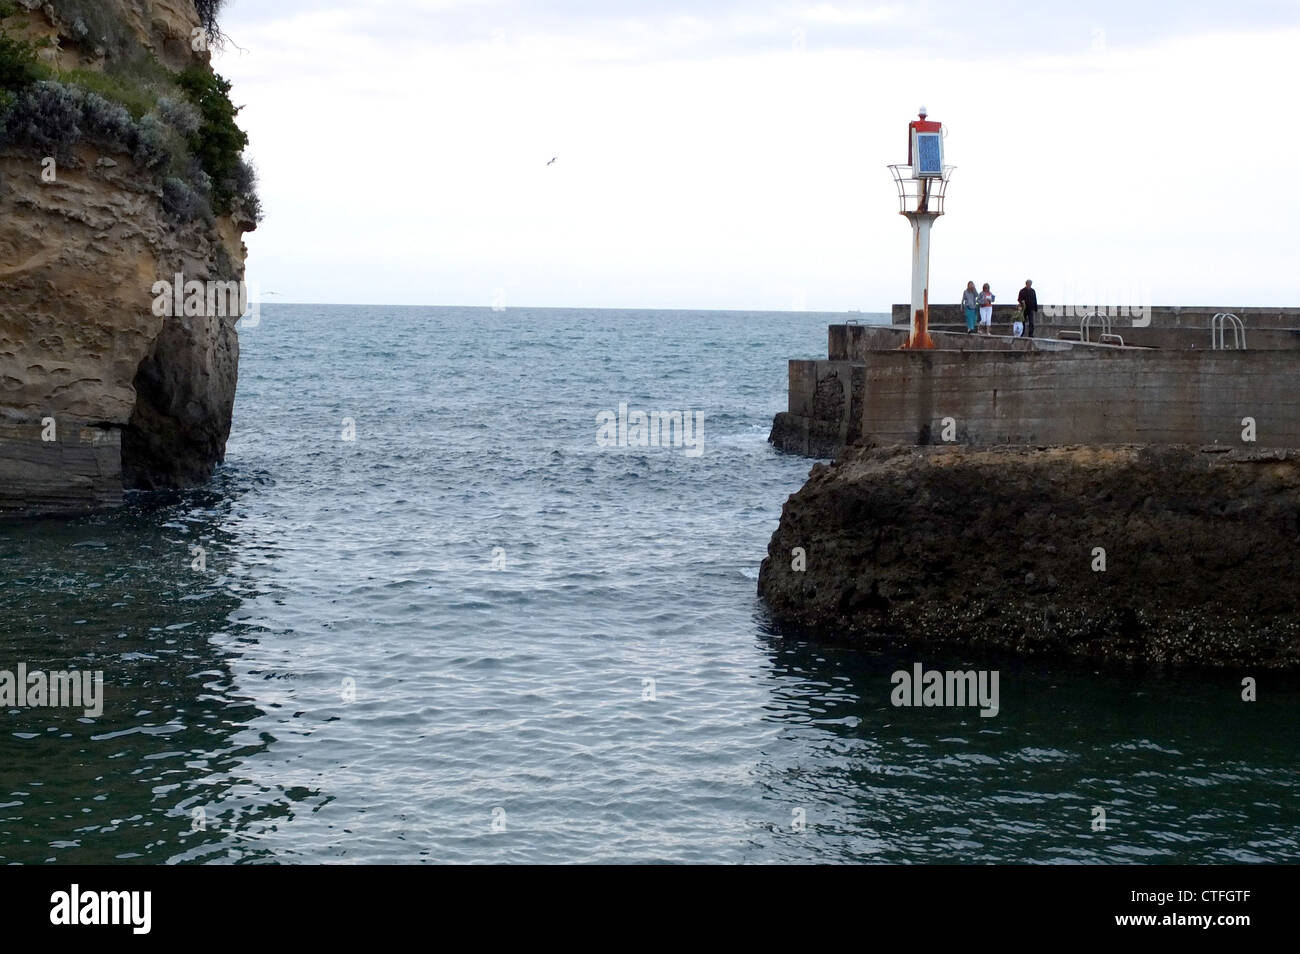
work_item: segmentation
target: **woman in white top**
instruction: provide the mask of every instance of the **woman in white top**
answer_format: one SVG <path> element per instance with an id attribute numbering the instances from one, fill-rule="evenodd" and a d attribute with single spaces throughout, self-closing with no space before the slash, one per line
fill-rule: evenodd
<path id="1" fill-rule="evenodd" d="M 991 334 L 991 321 L 995 296 L 991 293 L 989 283 L 984 283 L 978 297 L 981 333 Z"/>

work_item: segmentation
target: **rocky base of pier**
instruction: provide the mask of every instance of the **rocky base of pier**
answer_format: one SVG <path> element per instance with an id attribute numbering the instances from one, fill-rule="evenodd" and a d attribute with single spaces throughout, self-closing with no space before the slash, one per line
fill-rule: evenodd
<path id="1" fill-rule="evenodd" d="M 1300 451 L 1249 451 L 1158 446 L 962 448 L 932 447 L 849 448 L 834 465 L 816 464 L 805 486 L 789 498 L 761 569 L 758 588 L 776 622 L 787 626 L 870 644 L 938 644 L 956 648 L 1113 660 L 1267 669 L 1300 669 Z"/>

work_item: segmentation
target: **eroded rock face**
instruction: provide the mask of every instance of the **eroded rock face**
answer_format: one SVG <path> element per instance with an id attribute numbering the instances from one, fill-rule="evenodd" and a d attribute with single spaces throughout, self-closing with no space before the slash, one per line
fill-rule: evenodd
<path id="1" fill-rule="evenodd" d="M 120 502 L 124 488 L 180 487 L 207 479 L 224 455 L 237 379 L 238 345 L 234 317 L 161 317 L 153 313 L 153 284 L 182 272 L 187 281 L 241 281 L 245 251 L 240 234 L 253 224 L 219 217 L 213 225 L 197 219 L 184 225 L 163 212 L 157 178 L 136 167 L 129 155 L 81 146 L 73 164 L 59 164 L 54 182 L 42 179 L 42 158 L 12 150 L 0 153 L 0 511 L 72 511 Z M 191 3 L 111 0 L 121 7 L 121 17 L 155 47 L 188 34 L 198 20 Z"/>
<path id="2" fill-rule="evenodd" d="M 1026 447 L 849 449 L 833 466 L 816 465 L 805 487 L 788 499 L 760 572 L 759 591 L 775 619 L 787 625 L 862 642 L 904 642 L 1101 659 L 1300 669 L 1300 578 L 1300 452 L 1210 453 L 1181 447 L 1031 448 Z M 795 570 L 795 548 L 803 548 L 806 570 Z"/>
<path id="3" fill-rule="evenodd" d="M 138 370 L 134 382 L 136 402 L 123 435 L 122 451 L 123 483 L 129 488 L 152 489 L 189 486 L 209 479 L 216 464 L 223 459 L 231 421 L 238 366 L 238 337 L 230 321 L 218 318 L 167 319 Z"/>
<path id="4" fill-rule="evenodd" d="M 43 0 L 17 0 L 17 6 L 31 38 L 48 38 L 52 43 L 41 55 L 47 62 L 61 69 L 101 66 L 115 35 L 130 34 L 162 63 L 175 70 L 186 68 L 195 57 L 194 30 L 199 24 L 193 0 L 100 0 L 72 3 Z M 88 23 L 85 13 L 93 10 Z"/>

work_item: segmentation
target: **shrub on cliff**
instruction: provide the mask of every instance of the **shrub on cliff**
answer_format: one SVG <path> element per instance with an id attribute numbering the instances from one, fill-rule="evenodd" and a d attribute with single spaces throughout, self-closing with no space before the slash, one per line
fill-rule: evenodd
<path id="1" fill-rule="evenodd" d="M 220 214 L 230 213 L 236 197 L 240 195 L 241 170 L 240 165 L 242 151 L 248 142 L 248 137 L 234 121 L 238 111 L 229 98 L 230 83 L 219 75 L 202 67 L 192 67 L 181 72 L 177 78 L 178 85 L 197 108 L 201 119 L 200 128 L 189 136 L 190 148 L 212 180 L 213 209 Z"/>
<path id="2" fill-rule="evenodd" d="M 196 134 L 202 126 L 202 116 L 194 105 L 182 97 L 163 96 L 159 99 L 157 105 L 157 112 L 160 118 L 179 133 L 186 137 Z"/>
<path id="3" fill-rule="evenodd" d="M 162 170 L 172 164 L 174 150 L 173 141 L 174 133 L 163 120 L 151 112 L 142 118 L 136 126 L 136 138 L 132 151 L 132 158 L 142 167 L 151 171 Z"/>
<path id="4" fill-rule="evenodd" d="M 111 60 L 128 57 L 140 49 L 140 43 L 134 32 L 117 14 L 113 6 L 100 0 L 50 0 L 50 4 L 64 26 L 65 36 L 85 53 L 92 57 L 104 56 Z"/>
<path id="5" fill-rule="evenodd" d="M 9 109 L 0 114 L 0 146 L 21 146 L 41 155 L 55 155 L 61 163 L 76 167 L 79 161 L 73 148 L 85 142 L 106 151 L 128 153 L 138 166 L 156 175 L 165 211 L 183 222 L 238 210 L 255 223 L 262 219 L 254 169 L 242 157 L 239 148 L 247 137 L 234 126 L 237 137 L 219 125 L 233 116 L 233 107 L 201 109 L 181 99 L 161 98 L 157 108 L 135 121 L 126 108 L 82 87 L 51 80 L 39 80 L 15 95 Z"/>
<path id="6" fill-rule="evenodd" d="M 156 107 L 158 96 L 153 89 L 123 74 L 79 69 L 59 72 L 57 79 L 64 84 L 81 87 L 123 107 L 137 120 Z"/>
<path id="7" fill-rule="evenodd" d="M 44 75 L 36 56 L 36 47 L 31 43 L 0 31 L 0 90 L 15 92 L 37 81 Z"/>
<path id="8" fill-rule="evenodd" d="M 61 162 L 74 163 L 73 146 L 80 142 L 91 142 L 107 150 L 131 153 L 137 144 L 138 134 L 135 124 L 125 109 L 81 88 L 43 79 L 31 85 L 16 96 L 0 127 L 0 144 L 22 145 L 59 158 Z"/>
<path id="9" fill-rule="evenodd" d="M 16 95 L 46 75 L 48 71 L 37 59 L 37 46 L 29 41 L 11 35 L 3 29 L 2 21 L 16 12 L 16 7 L 6 0 L 0 0 L 0 117 L 13 105 Z"/>
<path id="10" fill-rule="evenodd" d="M 261 221 L 263 213 L 257 187 L 257 174 L 253 165 L 241 157 L 238 164 L 235 182 L 235 194 L 246 216 L 256 223 Z"/>
<path id="11" fill-rule="evenodd" d="M 187 103 L 163 97 L 155 110 L 143 116 L 136 125 L 136 139 L 132 152 L 133 159 L 144 168 L 165 174 L 195 179 L 195 174 L 203 180 L 195 182 L 196 190 L 205 196 L 210 192 L 211 182 L 188 151 L 188 137 L 199 125 L 197 114 Z"/>
<path id="12" fill-rule="evenodd" d="M 162 204 L 165 211 L 174 218 L 183 222 L 188 222 L 200 217 L 208 218 L 211 214 L 207 200 L 201 195 L 186 181 L 177 177 L 167 177 L 162 183 Z"/>

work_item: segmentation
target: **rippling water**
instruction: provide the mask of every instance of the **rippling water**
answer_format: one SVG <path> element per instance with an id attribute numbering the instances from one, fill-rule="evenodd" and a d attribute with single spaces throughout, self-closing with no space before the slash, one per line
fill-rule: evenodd
<path id="1" fill-rule="evenodd" d="M 211 486 L 181 494 L 137 497 L 123 510 L 75 519 L 0 523 L 0 668 L 103 669 L 108 701 L 100 719 L 58 709 L 9 709 L 0 739 L 0 861 L 541 861 L 1215 862 L 1300 860 L 1298 687 L 1260 673 L 1260 702 L 1240 702 L 1239 674 L 1134 674 L 1043 663 L 867 653 L 776 637 L 754 595 L 758 567 L 786 496 L 800 487 L 810 462 L 776 453 L 764 442 L 774 412 L 784 407 L 787 357 L 824 357 L 827 315 L 433 308 L 264 306 L 261 324 L 243 331 L 240 387 L 227 463 Z M 917 661 L 939 668 L 998 667 L 1002 711 L 892 708 L 890 674 Z M 704 412 L 703 449 L 597 447 L 596 414 L 630 408 Z M 1106 809 L 1107 831 L 1092 831 L 1094 807 Z"/>

